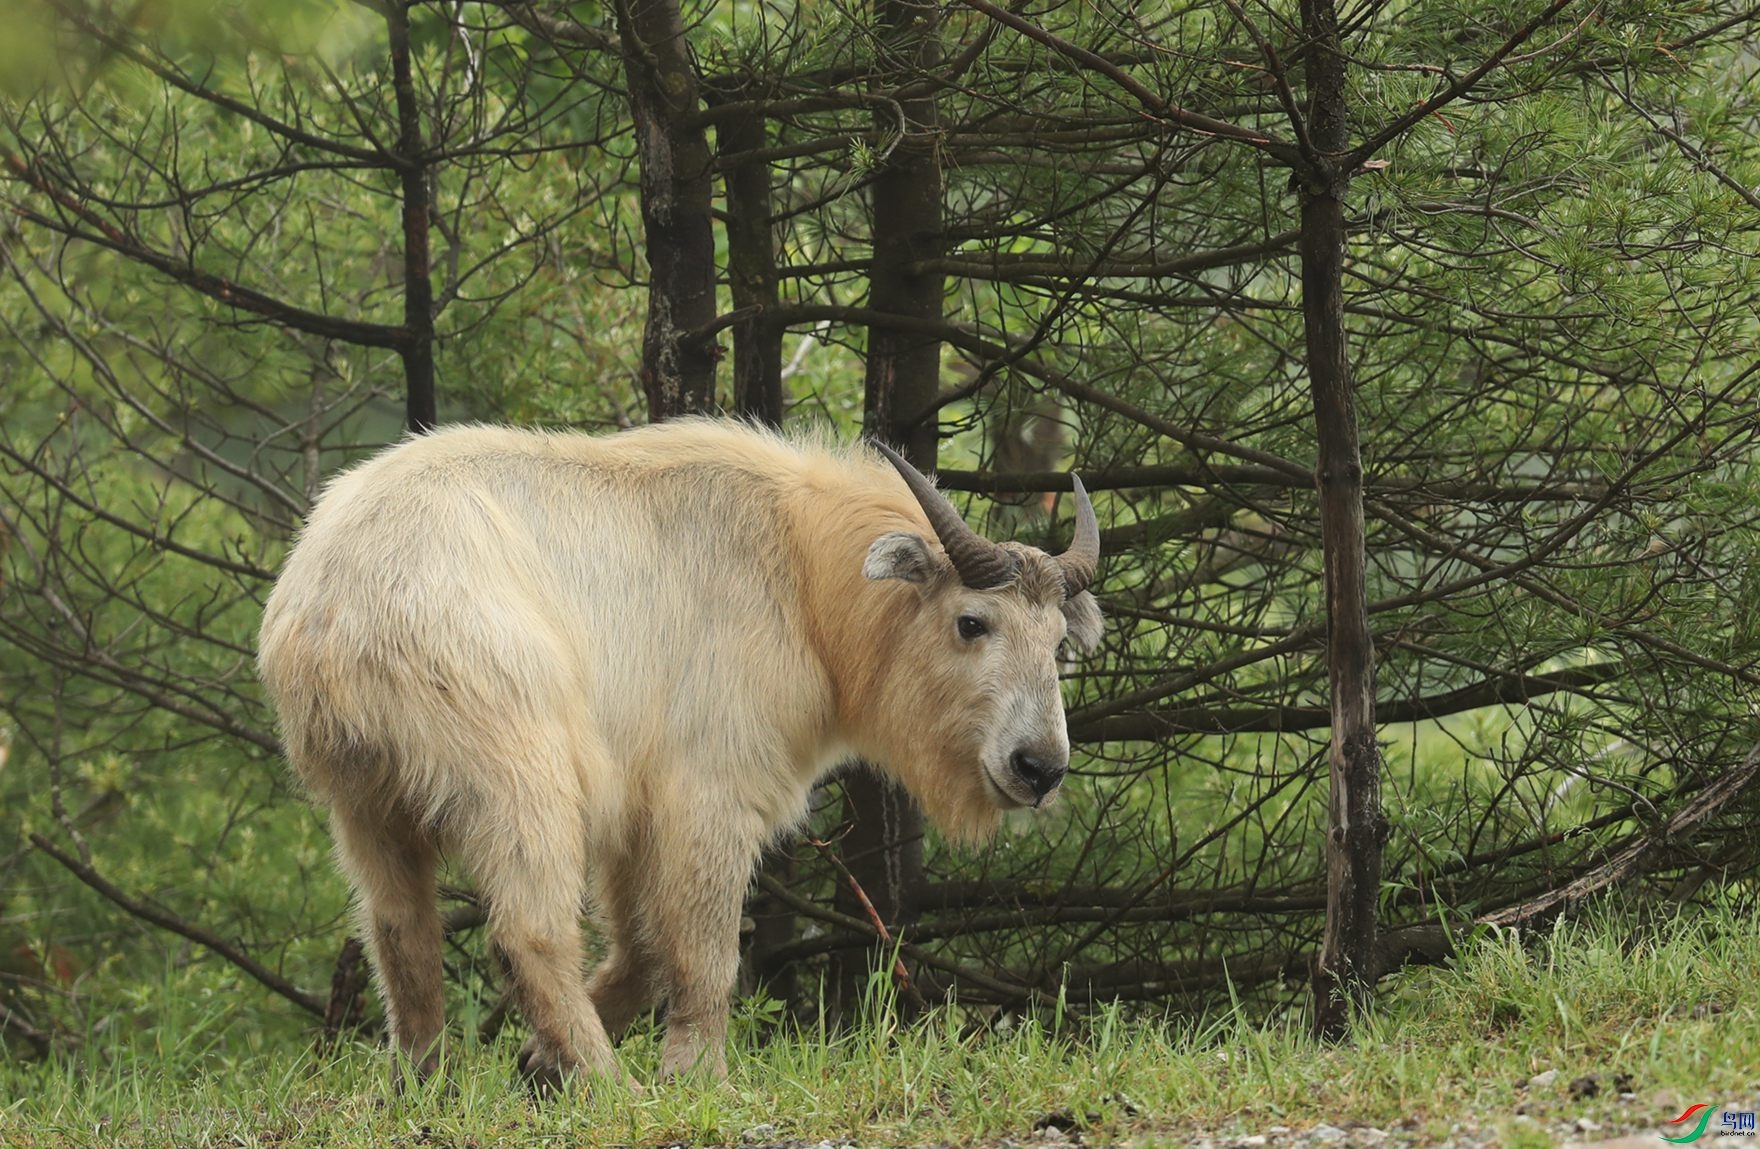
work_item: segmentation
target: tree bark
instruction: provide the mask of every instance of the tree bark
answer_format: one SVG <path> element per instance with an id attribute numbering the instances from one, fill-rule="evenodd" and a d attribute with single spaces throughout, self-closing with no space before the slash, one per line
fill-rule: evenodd
<path id="1" fill-rule="evenodd" d="M 871 187 L 872 253 L 869 306 L 873 311 L 939 322 L 943 316 L 944 276 L 919 264 L 943 255 L 941 174 L 937 143 L 937 110 L 932 93 L 900 102 L 905 129 Z M 925 879 L 922 863 L 923 815 L 906 792 L 870 769 L 851 772 L 844 781 L 845 816 L 851 827 L 840 846 L 845 862 L 892 933 L 913 921 Z M 895 445 L 913 464 L 928 472 L 936 466 L 938 438 L 933 402 L 939 389 L 941 341 L 930 332 L 877 324 L 868 328 L 864 418 L 868 430 Z M 881 72 L 896 81 L 928 71 L 939 58 L 937 9 L 934 4 L 900 0 L 875 0 L 874 19 L 887 55 Z M 833 982 L 846 1009 L 855 1004 L 876 954 L 871 950 L 836 954 Z M 880 139 L 900 130 L 898 115 L 886 108 L 875 117 Z M 852 895 L 840 887 L 838 907 L 852 916 L 863 916 Z"/>
<path id="2" fill-rule="evenodd" d="M 424 433 L 438 424 L 434 361 L 434 300 L 431 275 L 429 170 L 424 155 L 420 100 L 413 80 L 407 5 L 395 2 L 385 5 L 398 127 L 395 160 L 400 185 L 403 249 L 405 338 L 399 349 L 405 373 L 407 427 L 411 432 Z"/>
<path id="3" fill-rule="evenodd" d="M 899 102 L 906 128 L 871 186 L 872 251 L 869 308 L 874 311 L 938 324 L 944 317 L 944 272 L 923 265 L 944 255 L 941 176 L 937 129 L 938 113 L 932 94 Z M 933 411 L 940 380 L 941 341 L 934 332 L 901 325 L 870 325 L 865 382 L 865 423 L 871 432 L 882 435 L 916 465 L 928 471 L 936 465 L 938 437 Z M 937 7 L 912 0 L 877 0 L 875 13 L 882 43 L 889 49 L 891 69 L 900 80 L 930 71 L 939 59 Z M 898 117 L 888 108 L 875 116 L 879 138 L 899 131 Z"/>
<path id="4" fill-rule="evenodd" d="M 1333 0 L 1301 0 L 1304 33 L 1313 47 L 1307 57 L 1308 127 L 1312 150 L 1298 175 L 1302 197 L 1300 245 L 1304 324 L 1317 436 L 1316 484 L 1322 535 L 1332 736 L 1327 839 L 1328 899 L 1326 929 L 1314 976 L 1315 1033 L 1332 1040 L 1344 1035 L 1353 1012 L 1369 1003 L 1375 974 L 1378 893 L 1386 823 L 1380 807 L 1379 750 L 1375 735 L 1374 652 L 1367 607 L 1363 469 L 1344 317 L 1345 203 L 1349 184 L 1345 64 Z"/>
<path id="5" fill-rule="evenodd" d="M 713 190 L 709 150 L 703 128 L 696 122 L 699 88 L 677 0 L 630 0 L 617 8 L 617 22 L 622 45 L 640 168 L 640 197 L 650 281 L 641 375 L 651 422 L 713 408 L 717 346 L 709 333 L 716 317 L 714 241 L 711 208 Z"/>
<path id="6" fill-rule="evenodd" d="M 772 221 L 772 193 L 768 163 L 761 159 L 745 159 L 725 165 L 723 175 L 727 213 L 726 226 L 731 297 L 735 312 L 749 313 L 751 317 L 734 326 L 734 412 L 771 426 L 780 426 L 783 415 L 782 368 L 783 326 L 777 321 L 778 282 Z M 718 148 L 723 157 L 752 152 L 765 145 L 765 120 L 756 112 L 742 112 L 723 121 L 718 128 Z"/>

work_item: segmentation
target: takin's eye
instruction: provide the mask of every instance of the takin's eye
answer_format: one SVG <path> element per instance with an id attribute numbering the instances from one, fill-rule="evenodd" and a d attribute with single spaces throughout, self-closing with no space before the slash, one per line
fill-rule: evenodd
<path id="1" fill-rule="evenodd" d="M 957 631 L 962 640 L 971 642 L 989 633 L 989 627 L 982 619 L 971 615 L 961 615 L 957 621 Z"/>

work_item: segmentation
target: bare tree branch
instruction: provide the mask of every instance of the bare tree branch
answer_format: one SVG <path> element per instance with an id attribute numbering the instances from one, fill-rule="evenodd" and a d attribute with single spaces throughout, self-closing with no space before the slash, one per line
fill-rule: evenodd
<path id="1" fill-rule="evenodd" d="M 262 985 L 319 1019 L 326 1016 L 326 998 L 300 988 L 254 959 L 237 946 L 202 926 L 187 921 L 168 911 L 148 905 L 127 895 L 91 867 L 62 851 L 41 834 L 33 832 L 29 837 L 34 846 L 65 868 L 82 882 L 132 916 L 198 944 L 236 967 Z"/>

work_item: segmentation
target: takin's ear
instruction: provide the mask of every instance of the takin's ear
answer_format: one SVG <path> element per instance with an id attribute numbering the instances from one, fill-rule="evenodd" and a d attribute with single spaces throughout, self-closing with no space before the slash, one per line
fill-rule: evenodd
<path id="1" fill-rule="evenodd" d="M 863 568 L 864 575 L 871 580 L 897 579 L 912 583 L 927 583 L 937 574 L 941 565 L 945 560 L 932 550 L 924 539 L 916 534 L 901 532 L 889 532 L 878 537 L 870 547 Z"/>
<path id="2" fill-rule="evenodd" d="M 1066 642 L 1073 653 L 1084 655 L 1093 653 L 1099 646 L 1103 633 L 1103 618 L 1095 598 L 1091 593 L 1084 591 L 1062 602 L 1062 609 L 1067 625 Z"/>

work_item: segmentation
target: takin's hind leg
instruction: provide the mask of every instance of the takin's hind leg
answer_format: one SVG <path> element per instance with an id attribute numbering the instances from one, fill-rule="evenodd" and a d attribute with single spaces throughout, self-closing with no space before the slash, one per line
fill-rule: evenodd
<path id="1" fill-rule="evenodd" d="M 643 890 L 640 876 L 647 864 L 646 856 L 638 854 L 625 858 L 605 877 L 599 893 L 604 926 L 609 942 L 607 956 L 593 971 L 588 983 L 590 996 L 610 1039 L 619 1041 L 637 1016 L 653 1004 L 662 973 L 639 911 Z"/>
<path id="2" fill-rule="evenodd" d="M 555 793 L 539 807 L 479 809 L 461 847 L 487 905 L 490 938 L 511 978 L 516 1001 L 531 1033 L 520 1054 L 519 1070 L 537 1090 L 554 1089 L 573 1074 L 619 1077 L 609 1039 L 586 987 L 580 917 L 585 886 L 584 833 L 577 804 L 569 794 Z"/>
<path id="3" fill-rule="evenodd" d="M 371 809 L 339 803 L 333 808 L 331 824 L 341 863 L 356 892 L 360 922 L 387 1014 L 393 1059 L 410 1067 L 418 1080 L 428 1078 L 439 1066 L 444 1021 L 442 926 L 436 903 L 436 849 L 430 837 L 399 807 Z"/>
<path id="4" fill-rule="evenodd" d="M 737 977 L 739 929 L 745 891 L 751 878 L 764 828 L 736 806 L 701 800 L 672 807 L 674 815 L 688 809 L 692 815 L 656 825 L 647 879 L 648 899 L 643 911 L 661 957 L 667 997 L 666 1034 L 660 1070 L 663 1079 L 699 1071 L 717 1079 L 727 1076 L 725 1050 L 731 994 Z"/>

